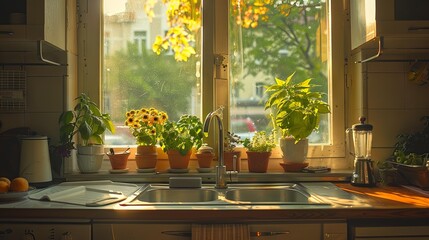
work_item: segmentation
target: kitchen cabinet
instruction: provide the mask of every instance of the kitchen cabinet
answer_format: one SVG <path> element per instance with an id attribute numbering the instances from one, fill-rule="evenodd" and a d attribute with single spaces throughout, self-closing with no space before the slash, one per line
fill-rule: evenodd
<path id="1" fill-rule="evenodd" d="M 62 222 L 58 220 L 55 222 L 13 222 L 9 221 L 4 223 L 0 222 L 0 239 L 3 240 L 32 239 L 30 240 L 49 239 L 59 239 L 64 240 L 68 239 L 91 240 L 91 223 L 73 222 Z"/>
<path id="2" fill-rule="evenodd" d="M 372 61 L 405 61 L 428 60 L 429 47 L 427 39 L 429 38 L 429 18 L 426 10 L 429 6 L 429 2 L 421 0 L 356 0 L 350 2 L 351 47 L 353 55 L 357 55 L 358 58 L 357 63 L 362 63 Z"/>
<path id="3" fill-rule="evenodd" d="M 429 219 L 415 220 L 411 219 L 407 221 L 406 220 L 400 221 L 390 219 L 384 220 L 378 220 L 368 220 L 350 221 L 349 226 L 349 239 L 354 240 L 380 239 L 389 240 L 425 240 L 429 239 Z"/>
<path id="4" fill-rule="evenodd" d="M 15 0 L 17 1 L 0 0 L 2 8 L 0 11 L 1 18 L 0 19 L 0 40 L 5 41 L 10 40 L 14 41 L 31 40 L 44 40 L 62 49 L 65 49 L 66 27 L 65 19 L 66 11 L 65 0 Z"/>
<path id="5" fill-rule="evenodd" d="M 151 239 L 174 240 L 178 239 L 181 240 L 191 239 L 191 224 L 167 223 L 159 223 L 155 224 L 147 223 L 141 223 L 131 222 L 129 223 L 93 223 L 93 240 L 132 240 Z"/>
<path id="6" fill-rule="evenodd" d="M 347 240 L 347 226 L 345 222 L 331 223 L 309 222 L 311 223 L 301 222 L 298 223 L 272 223 L 250 224 L 249 227 L 250 235 L 252 240 L 286 240 L 290 239 L 297 240 Z M 127 223 L 93 223 L 93 240 L 116 240 L 158 239 L 168 240 L 181 239 L 192 239 L 191 228 L 191 224 L 173 223 L 160 223 L 156 224 L 131 222 Z"/>
<path id="7" fill-rule="evenodd" d="M 67 58 L 65 50 L 66 48 L 66 0 L 18 0 L 14 1 L 4 0 L 0 0 L 1 7 L 0 14 L 0 64 L 10 65 L 41 64 L 66 65 Z"/>

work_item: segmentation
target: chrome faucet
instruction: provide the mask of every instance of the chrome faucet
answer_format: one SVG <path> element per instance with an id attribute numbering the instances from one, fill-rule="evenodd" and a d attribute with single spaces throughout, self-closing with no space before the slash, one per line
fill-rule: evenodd
<path id="1" fill-rule="evenodd" d="M 218 164 L 216 167 L 216 183 L 215 188 L 222 189 L 223 189 L 227 188 L 227 184 L 225 179 L 226 171 L 226 167 L 224 163 L 224 154 L 223 123 L 222 124 L 223 111 L 224 107 L 222 106 L 216 110 L 208 114 L 204 122 L 203 132 L 204 132 L 207 137 L 209 129 L 209 128 L 212 118 L 217 118 L 218 128 Z"/>

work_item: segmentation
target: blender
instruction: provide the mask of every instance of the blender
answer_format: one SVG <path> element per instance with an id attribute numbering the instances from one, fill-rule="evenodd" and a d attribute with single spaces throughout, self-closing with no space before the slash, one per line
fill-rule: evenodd
<path id="1" fill-rule="evenodd" d="M 365 123 L 366 117 L 360 117 L 359 119 L 360 123 L 352 125 L 352 128 L 347 129 L 346 131 L 348 139 L 350 140 L 349 132 L 351 131 L 353 140 L 349 147 L 353 144 L 354 151 L 350 150 L 349 151 L 352 156 L 354 156 L 354 169 L 351 181 L 351 184 L 355 186 L 372 187 L 376 185 L 373 169 L 373 163 L 371 159 L 372 132 L 373 126 Z"/>

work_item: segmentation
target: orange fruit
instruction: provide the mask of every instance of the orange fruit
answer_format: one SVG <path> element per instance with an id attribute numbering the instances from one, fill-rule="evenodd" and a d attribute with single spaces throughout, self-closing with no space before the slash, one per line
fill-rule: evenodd
<path id="1" fill-rule="evenodd" d="M 8 178 L 4 177 L 0 177 L 0 181 L 4 181 L 8 183 L 10 185 L 11 182 Z"/>
<path id="2" fill-rule="evenodd" d="M 5 181 L 0 181 L 0 193 L 5 193 L 9 191 L 9 184 Z"/>
<path id="3" fill-rule="evenodd" d="M 21 177 L 17 177 L 11 181 L 10 187 L 10 191 L 17 192 L 23 192 L 28 191 L 29 187 L 29 183 L 28 182 L 25 178 Z"/>

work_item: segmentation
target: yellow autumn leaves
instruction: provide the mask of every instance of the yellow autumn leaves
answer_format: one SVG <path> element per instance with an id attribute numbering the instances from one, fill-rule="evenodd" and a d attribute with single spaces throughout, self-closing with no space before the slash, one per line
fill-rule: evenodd
<path id="1" fill-rule="evenodd" d="M 192 55 L 197 54 L 193 45 L 195 41 L 195 35 L 201 30 L 202 15 L 201 0 L 147 0 L 144 5 L 144 9 L 150 20 L 155 16 L 154 8 L 159 1 L 166 6 L 167 21 L 170 27 L 164 36 L 157 36 L 155 41 L 152 46 L 152 50 L 159 55 L 163 52 L 171 48 L 174 53 L 175 61 L 187 61 Z M 261 21 L 266 22 L 269 20 L 270 9 L 275 8 L 281 15 L 288 16 L 293 7 L 298 7 L 285 3 L 277 3 L 273 0 L 236 0 L 231 2 L 232 14 L 235 16 L 237 24 L 245 28 L 255 28 L 259 25 Z"/>
<path id="2" fill-rule="evenodd" d="M 192 45 L 195 40 L 195 35 L 201 28 L 201 0 L 162 0 L 162 3 L 167 7 L 167 11 L 166 11 L 168 23 L 171 26 L 163 37 L 157 36 L 153 45 L 152 50 L 159 55 L 162 51 L 167 51 L 170 46 L 173 51 L 176 61 L 186 61 L 193 55 L 197 53 Z M 159 0 L 148 0 L 144 6 L 146 13 L 150 19 L 154 16 L 154 7 Z"/>

